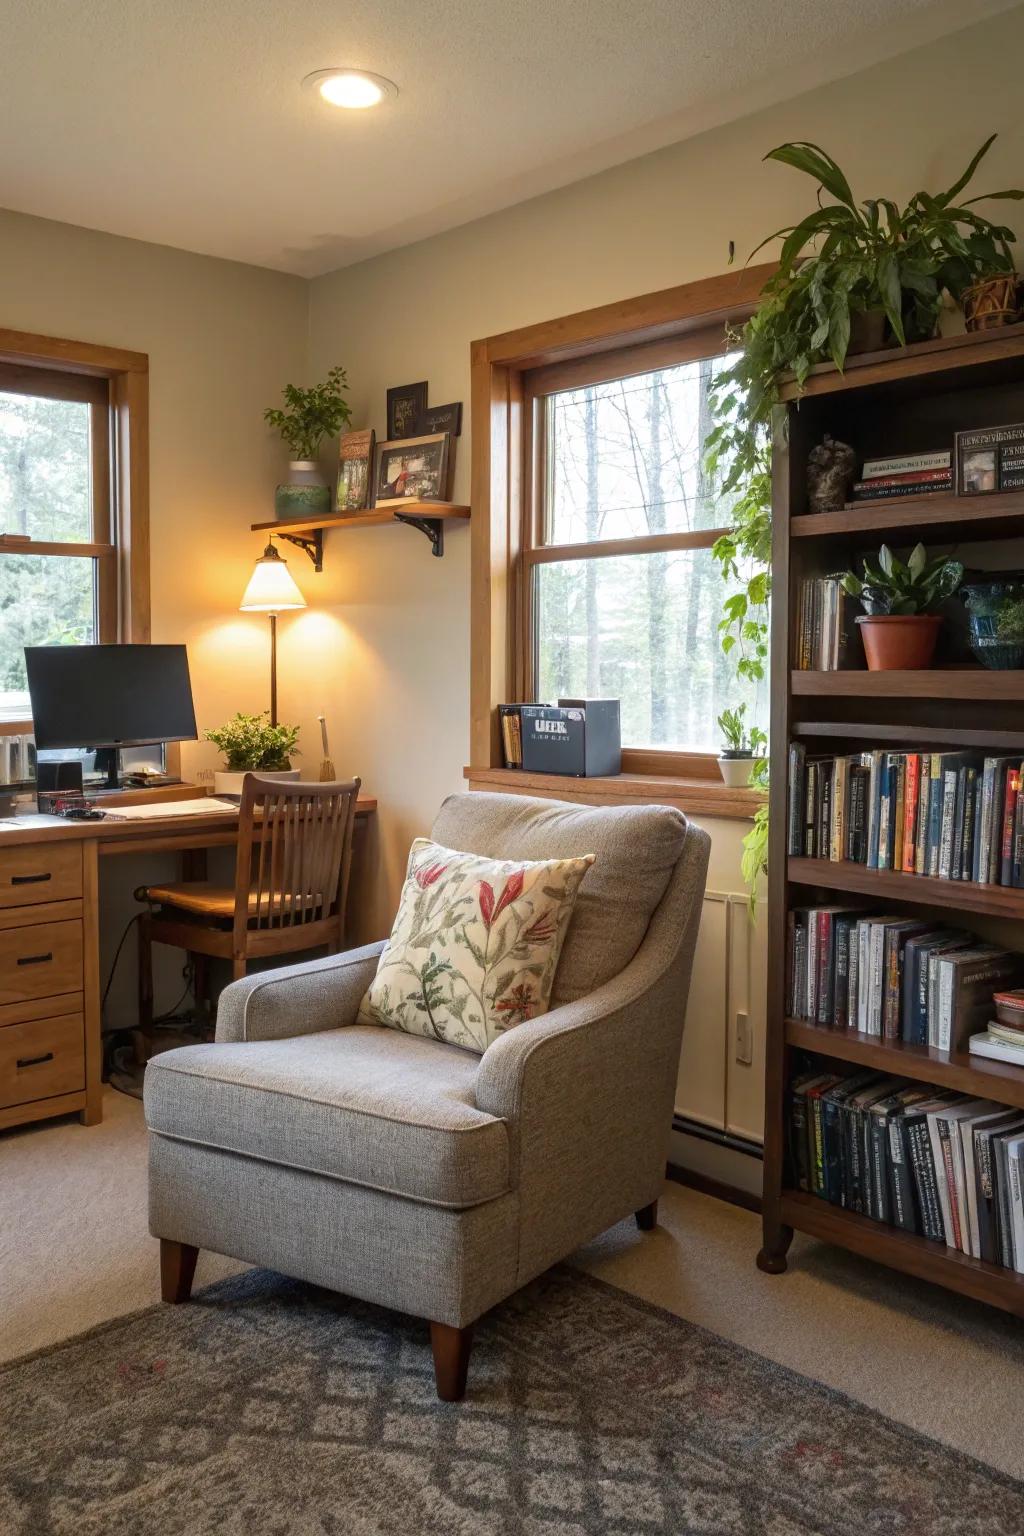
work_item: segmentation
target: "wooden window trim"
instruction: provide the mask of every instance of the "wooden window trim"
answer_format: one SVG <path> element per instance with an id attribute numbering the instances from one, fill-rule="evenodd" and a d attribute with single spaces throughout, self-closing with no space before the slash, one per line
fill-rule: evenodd
<path id="1" fill-rule="evenodd" d="M 149 364 L 147 354 L 0 328 L 0 360 L 7 388 L 43 394 L 61 384 L 71 385 L 71 397 L 88 401 L 94 414 L 94 519 L 92 543 L 50 544 L 0 539 L 0 551 L 73 555 L 98 559 L 97 614 L 100 638 L 125 642 L 148 643 L 151 637 L 149 502 L 148 387 Z M 31 722 L 7 722 L 5 733 L 31 729 Z M 110 452 L 99 452 L 104 437 L 110 444 Z M 178 761 L 177 747 L 167 756 Z"/>
<path id="2" fill-rule="evenodd" d="M 526 564 L 558 558 L 622 553 L 615 541 L 564 547 L 564 554 L 540 543 L 535 525 L 539 514 L 532 439 L 537 430 L 537 394 L 646 371 L 709 354 L 709 338 L 745 321 L 775 267 L 770 262 L 472 342 L 471 351 L 472 404 L 471 665 L 470 751 L 473 768 L 500 769 L 503 763 L 496 705 L 526 697 L 528 674 L 526 648 L 532 628 Z M 714 755 L 627 748 L 622 755 L 624 772 L 709 780 L 718 778 Z M 695 547 L 695 535 L 681 534 L 626 541 L 630 550 Z M 701 547 L 714 541 L 715 531 L 697 535 Z"/>

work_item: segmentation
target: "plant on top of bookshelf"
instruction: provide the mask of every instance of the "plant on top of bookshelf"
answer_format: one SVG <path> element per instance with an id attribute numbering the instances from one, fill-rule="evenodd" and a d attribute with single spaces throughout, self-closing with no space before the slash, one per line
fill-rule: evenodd
<path id="1" fill-rule="evenodd" d="M 264 420 L 278 432 L 291 451 L 289 484 L 278 486 L 275 496 L 275 509 L 279 517 L 286 518 L 329 512 L 331 507 L 330 487 L 320 472 L 317 459 L 324 437 L 336 435 L 351 422 L 351 411 L 346 399 L 347 375 L 344 368 L 335 365 L 328 373 L 324 381 L 307 389 L 289 383 L 283 390 L 285 408 L 267 408 L 264 412 Z"/>
<path id="2" fill-rule="evenodd" d="M 718 761 L 724 782 L 730 787 L 745 787 L 750 783 L 752 763 L 756 757 L 763 757 L 767 742 L 767 734 L 755 725 L 748 731 L 744 722 L 747 706 L 742 702 L 736 709 L 725 709 L 718 717 L 717 721 L 724 740 Z"/>
<path id="3" fill-rule="evenodd" d="M 779 402 L 782 377 L 791 372 L 802 386 L 814 364 L 830 360 L 842 371 L 848 353 L 882 346 L 886 333 L 900 345 L 934 336 L 945 291 L 958 300 L 979 281 L 1012 273 L 1014 232 L 978 213 L 973 205 L 988 199 L 1022 199 L 1024 191 L 1012 189 L 959 200 L 997 135 L 991 135 L 945 192 L 915 192 L 903 209 L 883 196 L 856 201 L 845 172 L 827 152 L 809 141 L 785 143 L 764 156 L 810 175 L 818 184 L 818 206 L 801 221 L 766 238 L 750 256 L 774 239 L 783 239 L 778 270 L 765 285 L 757 309 L 735 337 L 740 355 L 733 366 L 716 377 L 710 399 L 717 423 L 705 441 L 708 473 L 723 472 L 723 492 L 736 494 L 732 528 L 712 548 L 725 576 L 742 585 L 727 599 L 719 627 L 724 648 L 735 653 L 740 676 L 764 676 L 770 582 L 771 516 L 770 438 L 773 409 Z"/>
<path id="4" fill-rule="evenodd" d="M 850 570 L 839 578 L 844 591 L 860 600 L 866 612 L 855 620 L 861 630 L 869 671 L 918 670 L 930 666 L 942 618 L 937 608 L 958 589 L 964 574 L 963 564 L 943 555 L 929 560 L 923 545 L 918 543 L 904 563 L 884 543 L 880 548 L 877 565 L 863 558 L 863 580 Z"/>

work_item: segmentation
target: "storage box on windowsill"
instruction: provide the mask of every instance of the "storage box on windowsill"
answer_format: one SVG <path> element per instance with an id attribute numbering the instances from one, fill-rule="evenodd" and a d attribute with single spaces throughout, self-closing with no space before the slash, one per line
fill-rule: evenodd
<path id="1" fill-rule="evenodd" d="M 616 699 L 561 699 L 556 706 L 528 704 L 521 706 L 522 766 L 525 771 L 580 777 L 618 775 L 621 771 L 620 701 Z"/>

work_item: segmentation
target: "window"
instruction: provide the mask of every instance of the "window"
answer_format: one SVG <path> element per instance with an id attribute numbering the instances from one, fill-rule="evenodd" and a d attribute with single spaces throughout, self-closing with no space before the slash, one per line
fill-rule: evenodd
<path id="1" fill-rule="evenodd" d="M 746 701 L 748 722 L 767 725 L 768 690 L 736 679 L 735 665 L 721 650 L 718 627 L 728 589 L 710 547 L 731 522 L 731 504 L 703 471 L 704 442 L 713 422 L 708 400 L 711 381 L 731 360 L 689 340 L 680 360 L 645 370 L 629 372 L 630 355 L 615 353 L 535 370 L 525 376 L 527 481 L 521 554 L 522 695 L 550 701 L 562 696 L 607 696 L 621 698 L 623 746 L 663 754 L 714 754 L 720 745 L 717 716 L 724 709 Z"/>
<path id="2" fill-rule="evenodd" d="M 0 717 L 2 721 L 28 723 L 29 709 L 23 652 L 27 645 L 88 643 L 117 640 L 116 550 L 111 513 L 111 416 L 108 379 L 0 363 Z"/>

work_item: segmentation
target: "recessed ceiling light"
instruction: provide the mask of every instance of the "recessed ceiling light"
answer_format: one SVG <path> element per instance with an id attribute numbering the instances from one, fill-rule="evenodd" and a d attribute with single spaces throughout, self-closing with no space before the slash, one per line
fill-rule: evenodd
<path id="1" fill-rule="evenodd" d="M 386 78 L 366 71 L 345 67 L 317 70 L 302 81 L 304 87 L 317 89 L 321 97 L 331 105 L 348 109 L 360 110 L 376 106 L 388 96 L 397 96 L 398 87 Z"/>

